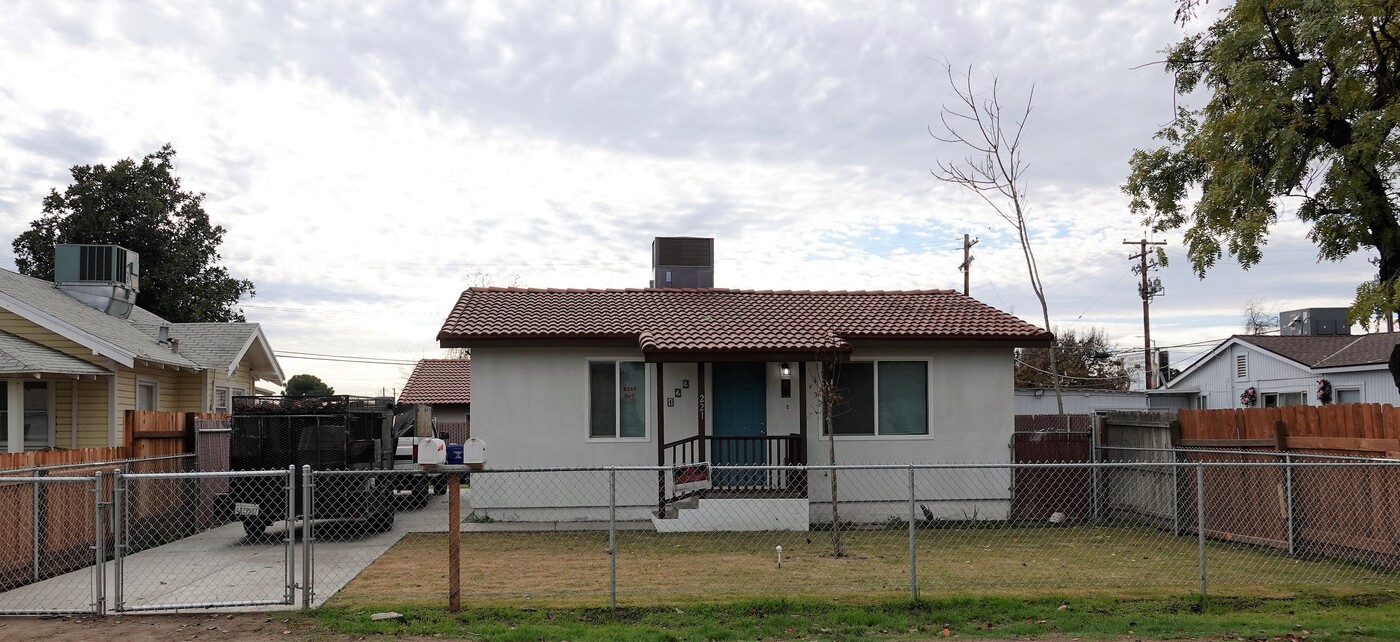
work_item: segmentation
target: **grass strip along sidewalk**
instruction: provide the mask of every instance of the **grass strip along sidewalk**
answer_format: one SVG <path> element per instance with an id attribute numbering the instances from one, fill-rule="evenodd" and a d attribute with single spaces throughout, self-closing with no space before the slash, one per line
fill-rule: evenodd
<path id="1" fill-rule="evenodd" d="M 1340 595 L 1313 593 L 1284 598 L 1242 598 L 1212 597 L 1203 604 L 1198 597 L 1128 599 L 1069 597 L 1004 598 L 987 597 L 860 603 L 837 601 L 764 600 L 685 606 L 623 607 L 615 612 L 598 608 L 479 608 L 452 614 L 440 609 L 416 607 L 395 609 L 389 603 L 378 609 L 335 607 L 321 608 L 307 615 L 332 631 L 352 635 L 419 636 L 509 641 L 562 640 L 775 640 L 925 639 L 962 638 L 1023 639 L 1035 637 L 1095 639 L 1400 640 L 1400 597 L 1390 589 L 1372 593 Z M 397 609 L 406 616 L 403 622 L 370 622 L 370 613 Z"/>

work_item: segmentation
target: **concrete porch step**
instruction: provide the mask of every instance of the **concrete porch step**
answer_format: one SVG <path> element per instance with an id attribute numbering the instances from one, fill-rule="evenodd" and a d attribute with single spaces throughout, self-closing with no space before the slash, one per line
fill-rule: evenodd
<path id="1" fill-rule="evenodd" d="M 668 506 L 662 516 L 654 517 L 652 523 L 658 532 L 751 531 L 805 531 L 809 529 L 810 519 L 809 501 L 805 498 L 781 497 L 707 497 L 694 497 Z M 682 505 L 694 499 L 694 506 Z"/>

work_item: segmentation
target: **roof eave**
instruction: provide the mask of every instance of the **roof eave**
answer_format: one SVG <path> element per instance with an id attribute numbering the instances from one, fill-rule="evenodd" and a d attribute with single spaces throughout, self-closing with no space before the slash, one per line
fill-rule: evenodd
<path id="1" fill-rule="evenodd" d="M 0 292 L 0 306 L 20 316 L 25 319 L 89 349 L 95 354 L 101 355 L 129 368 L 135 367 L 135 354 L 121 348 L 109 342 L 76 327 L 58 317 L 25 302 L 5 292 Z"/>

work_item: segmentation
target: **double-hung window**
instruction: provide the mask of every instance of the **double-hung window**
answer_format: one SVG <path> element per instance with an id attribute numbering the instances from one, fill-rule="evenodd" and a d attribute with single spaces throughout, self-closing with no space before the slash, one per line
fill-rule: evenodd
<path id="1" fill-rule="evenodd" d="M 929 434 L 928 413 L 928 377 L 926 361 L 878 361 L 874 362 L 850 362 L 833 366 L 834 376 L 840 399 L 833 409 L 832 428 L 836 435 L 896 436 L 923 435 Z"/>
<path id="2" fill-rule="evenodd" d="M 589 437 L 594 439 L 621 438 L 643 439 L 647 437 L 646 384 L 646 363 L 637 361 L 592 360 L 588 364 L 588 403 Z"/>

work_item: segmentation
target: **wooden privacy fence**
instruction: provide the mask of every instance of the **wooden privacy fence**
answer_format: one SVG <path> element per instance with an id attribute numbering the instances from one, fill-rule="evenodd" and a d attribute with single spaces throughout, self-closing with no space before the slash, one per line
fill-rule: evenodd
<path id="1" fill-rule="evenodd" d="M 1373 560 L 1391 566 L 1400 565 L 1400 467 L 1299 467 L 1286 464 L 1319 460 L 1307 455 L 1337 455 L 1368 458 L 1400 458 L 1400 410 L 1388 404 L 1339 404 L 1324 406 L 1300 406 L 1214 410 L 1181 410 L 1178 445 L 1181 449 L 1180 461 L 1274 461 L 1286 466 L 1262 468 L 1222 468 L 1209 470 L 1205 492 L 1207 536 L 1282 548 L 1310 550 L 1325 554 Z M 1236 452 L 1214 452 L 1210 449 L 1228 449 Z"/>
<path id="2" fill-rule="evenodd" d="M 115 468 L 127 473 L 186 472 L 194 467 L 192 452 L 195 420 L 208 414 L 134 411 L 126 412 L 125 421 L 127 439 L 124 446 L 60 451 L 43 451 L 5 455 L 0 464 L 8 468 L 0 471 L 0 494 L 0 591 L 92 565 L 95 536 L 95 501 L 111 503 Z M 208 525 L 191 523 L 185 505 L 195 500 L 186 496 L 200 488 L 181 479 L 162 479 L 128 486 L 127 519 L 138 523 L 171 525 L 164 529 L 147 528 L 147 532 L 199 529 Z M 93 495 L 94 482 L 46 482 L 50 477 L 93 477 L 99 471 L 104 472 L 100 498 Z M 110 547 L 111 521 L 107 519 L 103 530 Z"/>
<path id="3" fill-rule="evenodd" d="M 1067 468 L 1039 469 L 1028 468 L 1012 470 L 1012 515 L 1018 519 L 1048 519 L 1057 512 L 1073 516 L 1088 515 L 1091 511 L 1089 490 L 1092 485 L 1091 470 L 1087 468 Z M 1087 462 L 1091 460 L 1091 437 L 1098 418 L 1093 415 L 1017 415 L 1012 444 L 1013 463 Z"/>

